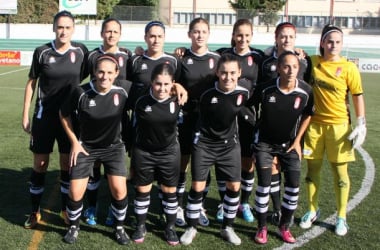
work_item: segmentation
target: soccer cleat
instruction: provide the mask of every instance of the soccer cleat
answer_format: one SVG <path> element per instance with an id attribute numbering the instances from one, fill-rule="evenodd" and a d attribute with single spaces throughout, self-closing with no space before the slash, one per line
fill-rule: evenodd
<path id="1" fill-rule="evenodd" d="M 112 212 L 112 208 L 110 207 L 109 206 L 108 212 L 105 223 L 108 226 L 113 226 L 114 224 L 114 216 Z"/>
<path id="2" fill-rule="evenodd" d="M 61 219 L 63 219 L 63 220 L 66 225 L 70 225 L 70 223 L 68 215 L 66 210 L 61 210 L 60 215 Z"/>
<path id="3" fill-rule="evenodd" d="M 75 226 L 76 225 L 71 225 L 68 231 L 64 237 L 64 241 L 67 243 L 72 244 L 76 241 L 79 233 L 79 227 Z"/>
<path id="4" fill-rule="evenodd" d="M 31 213 L 27 219 L 24 224 L 24 228 L 28 229 L 32 229 L 36 227 L 37 226 L 39 221 L 41 220 L 41 216 L 40 212 L 34 212 L 32 213 Z"/>
<path id="5" fill-rule="evenodd" d="M 251 210 L 250 205 L 247 203 L 243 203 L 245 204 L 240 204 L 239 206 L 239 210 L 242 214 L 243 218 L 246 222 L 252 223 L 254 221 L 254 217 Z"/>
<path id="6" fill-rule="evenodd" d="M 147 230 L 146 232 L 146 229 L 145 224 L 140 224 L 142 225 L 137 225 L 136 230 L 133 234 L 132 236 L 132 240 L 136 243 L 143 243 L 146 235 Z"/>
<path id="7" fill-rule="evenodd" d="M 217 213 L 216 215 L 216 219 L 218 222 L 222 222 L 223 220 L 224 213 L 223 208 L 223 204 L 219 204 L 218 207 Z"/>
<path id="8" fill-rule="evenodd" d="M 313 222 L 314 222 L 319 218 L 320 214 L 320 210 L 319 209 L 315 212 L 309 211 L 301 218 L 301 222 L 300 222 L 299 226 L 304 229 L 307 229 L 311 227 Z"/>
<path id="9" fill-rule="evenodd" d="M 346 220 L 340 217 L 337 217 L 337 219 L 335 229 L 335 233 L 339 236 L 343 236 L 347 234 L 349 228 L 346 222 Z"/>
<path id="10" fill-rule="evenodd" d="M 176 225 L 180 227 L 186 226 L 186 222 L 184 216 L 184 210 L 180 207 L 178 207 L 177 210 Z"/>
<path id="11" fill-rule="evenodd" d="M 165 238 L 169 245 L 174 246 L 179 244 L 179 240 L 177 235 L 176 232 L 173 227 L 169 227 L 165 229 L 164 234 Z"/>
<path id="12" fill-rule="evenodd" d="M 279 234 L 283 241 L 287 243 L 291 243 L 291 244 L 296 242 L 296 240 L 292 235 L 289 229 L 290 228 L 288 228 L 284 226 L 283 226 L 279 228 Z"/>
<path id="13" fill-rule="evenodd" d="M 85 220 L 87 224 L 93 226 L 97 224 L 96 221 L 96 208 L 94 207 L 90 207 L 86 209 L 84 213 Z"/>
<path id="14" fill-rule="evenodd" d="M 221 230 L 220 234 L 222 237 L 222 238 L 231 243 L 234 245 L 239 245 L 241 244 L 241 240 L 237 235 L 232 227 L 227 226 L 226 228 Z"/>
<path id="15" fill-rule="evenodd" d="M 125 245 L 129 243 L 130 241 L 129 237 L 122 226 L 117 226 L 115 230 L 115 234 L 116 240 L 120 245 Z"/>
<path id="16" fill-rule="evenodd" d="M 267 227 L 265 226 L 263 227 L 258 229 L 254 238 L 254 241 L 259 244 L 266 244 L 267 242 Z"/>
<path id="17" fill-rule="evenodd" d="M 197 229 L 193 227 L 187 227 L 185 231 L 180 238 L 180 241 L 182 245 L 190 245 L 195 237 L 197 233 Z"/>
<path id="18" fill-rule="evenodd" d="M 200 225 L 205 227 L 209 225 L 209 220 L 206 213 L 206 210 L 202 207 L 200 211 L 200 216 L 198 220 L 198 224 L 200 224 Z"/>

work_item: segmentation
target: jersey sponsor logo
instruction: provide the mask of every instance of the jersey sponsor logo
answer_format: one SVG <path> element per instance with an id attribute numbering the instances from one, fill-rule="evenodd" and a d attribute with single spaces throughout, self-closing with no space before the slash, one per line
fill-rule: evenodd
<path id="1" fill-rule="evenodd" d="M 294 104 L 294 109 L 299 109 L 301 101 L 301 98 L 300 97 L 296 97 Z"/>
<path id="2" fill-rule="evenodd" d="M 340 76 L 340 75 L 342 72 L 342 67 L 338 67 L 336 70 L 335 74 L 336 76 Z"/>
<path id="3" fill-rule="evenodd" d="M 123 67 L 124 63 L 123 57 L 120 56 L 118 59 L 118 61 L 119 67 Z"/>
<path id="4" fill-rule="evenodd" d="M 190 58 L 189 58 L 186 63 L 189 65 L 192 65 L 194 63 L 192 59 Z"/>
<path id="5" fill-rule="evenodd" d="M 89 103 L 89 107 L 95 107 L 96 105 L 96 103 L 94 99 L 90 99 Z"/>
<path id="6" fill-rule="evenodd" d="M 71 52 L 70 55 L 70 59 L 72 63 L 75 63 L 76 59 L 76 56 L 74 52 Z"/>
<path id="7" fill-rule="evenodd" d="M 248 56 L 247 61 L 248 65 L 251 66 L 253 65 L 253 57 L 252 56 Z"/>
<path id="8" fill-rule="evenodd" d="M 211 104 L 215 104 L 219 102 L 218 101 L 217 97 L 213 97 L 211 100 Z"/>
<path id="9" fill-rule="evenodd" d="M 141 66 L 141 70 L 147 70 L 148 68 L 147 64 L 143 63 Z"/>
<path id="10" fill-rule="evenodd" d="M 237 98 L 237 103 L 236 101 L 237 106 L 240 106 L 242 104 L 243 98 L 242 94 L 239 94 Z"/>
<path id="11" fill-rule="evenodd" d="M 119 95 L 120 94 L 114 94 L 113 99 L 114 101 L 114 105 L 117 106 L 120 104 Z"/>
<path id="12" fill-rule="evenodd" d="M 271 103 L 276 103 L 276 97 L 274 96 L 270 96 L 268 102 Z"/>
<path id="13" fill-rule="evenodd" d="M 148 105 L 148 106 L 145 107 L 144 111 L 147 112 L 152 112 L 152 107 Z"/>
<path id="14" fill-rule="evenodd" d="M 215 59 L 211 58 L 209 60 L 209 68 L 212 69 L 214 68 L 215 64 L 214 60 Z"/>
<path id="15" fill-rule="evenodd" d="M 53 56 L 49 58 L 49 63 L 55 63 L 56 62 L 55 57 L 53 57 Z"/>
<path id="16" fill-rule="evenodd" d="M 175 110 L 175 103 L 173 102 L 171 102 L 169 106 L 170 108 L 170 113 L 173 114 L 174 114 Z"/>

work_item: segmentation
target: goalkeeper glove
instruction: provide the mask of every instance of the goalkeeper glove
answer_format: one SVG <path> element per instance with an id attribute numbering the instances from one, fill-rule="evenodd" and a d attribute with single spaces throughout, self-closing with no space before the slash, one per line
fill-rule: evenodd
<path id="1" fill-rule="evenodd" d="M 355 129 L 352 131 L 348 137 L 348 139 L 353 141 L 353 148 L 357 148 L 363 144 L 365 140 L 367 130 L 366 127 L 366 122 L 364 117 L 358 117 Z"/>

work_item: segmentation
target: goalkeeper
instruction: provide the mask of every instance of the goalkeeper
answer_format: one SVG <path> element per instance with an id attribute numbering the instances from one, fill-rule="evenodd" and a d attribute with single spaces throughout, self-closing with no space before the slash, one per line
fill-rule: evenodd
<path id="1" fill-rule="evenodd" d="M 331 167 L 334 179 L 334 186 L 336 197 L 337 216 L 335 228 L 335 233 L 340 236 L 344 236 L 348 230 L 346 219 L 346 210 L 349 196 L 350 184 L 348 173 L 348 162 L 355 161 L 354 149 L 360 147 L 364 141 L 366 135 L 365 108 L 360 74 L 355 64 L 340 56 L 343 45 L 343 34 L 341 28 L 327 24 L 322 31 L 320 43 L 320 56 L 311 56 L 312 64 L 312 74 L 310 82 L 313 88 L 315 108 L 315 112 L 304 138 L 304 157 L 307 161 L 308 169 L 306 177 L 306 181 L 309 211 L 301 218 L 300 227 L 305 229 L 310 228 L 312 224 L 318 217 L 320 213 L 318 206 L 318 196 L 320 189 L 320 172 L 322 165 L 325 152 Z M 349 111 L 348 93 L 351 93 L 356 117 L 356 128 L 352 130 Z"/>

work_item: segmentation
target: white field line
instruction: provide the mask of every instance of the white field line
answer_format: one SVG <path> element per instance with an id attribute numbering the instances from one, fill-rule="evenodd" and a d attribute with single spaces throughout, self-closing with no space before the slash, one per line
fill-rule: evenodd
<path id="1" fill-rule="evenodd" d="M 373 160 L 367 152 L 360 146 L 357 150 L 362 157 L 365 165 L 366 169 L 365 175 L 362 182 L 361 187 L 359 190 L 348 203 L 347 209 L 347 213 L 354 209 L 370 192 L 372 186 L 374 182 L 375 174 L 375 166 Z M 317 237 L 323 233 L 329 228 L 333 228 L 335 223 L 336 213 L 334 213 L 327 218 L 319 225 L 314 225 L 311 229 L 307 231 L 302 235 L 297 238 L 297 242 L 294 244 L 289 244 L 285 243 L 279 247 L 273 249 L 280 250 L 284 250 L 293 249 L 301 246 L 307 243 L 312 239 Z"/>
<path id="2" fill-rule="evenodd" d="M 29 69 L 29 67 L 25 67 L 20 69 L 15 70 L 2 73 L 0 73 L 0 76 L 6 75 L 21 71 L 28 69 Z"/>

